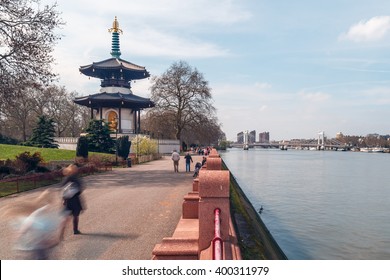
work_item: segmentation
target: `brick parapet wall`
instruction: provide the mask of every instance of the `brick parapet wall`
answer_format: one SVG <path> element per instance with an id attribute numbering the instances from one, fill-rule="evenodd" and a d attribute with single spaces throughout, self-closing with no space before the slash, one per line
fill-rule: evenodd
<path id="1" fill-rule="evenodd" d="M 177 226 L 173 236 L 164 238 L 161 243 L 156 245 L 152 254 L 152 259 L 158 260 L 162 259 L 166 260 L 181 259 L 212 259 L 212 241 L 214 237 L 214 210 L 219 207 L 221 218 L 221 238 L 223 242 L 223 254 L 222 258 L 226 260 L 241 259 L 241 254 L 238 246 L 237 239 L 230 214 L 230 196 L 229 192 L 230 184 L 230 171 L 221 171 L 222 165 L 222 161 L 217 151 L 213 149 L 208 156 L 206 165 L 201 168 L 198 178 L 194 179 L 193 184 L 193 190 L 184 197 L 182 212 L 182 217 Z"/>

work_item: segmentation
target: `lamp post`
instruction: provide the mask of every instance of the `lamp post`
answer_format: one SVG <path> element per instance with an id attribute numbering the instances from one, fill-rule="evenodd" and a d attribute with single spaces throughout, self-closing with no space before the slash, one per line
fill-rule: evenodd
<path id="1" fill-rule="evenodd" d="M 138 163 L 139 144 L 139 137 L 138 130 L 136 130 L 136 144 L 137 142 L 136 149 L 136 157 Z"/>
<path id="2" fill-rule="evenodd" d="M 118 129 L 117 118 L 113 119 L 115 120 L 115 124 L 116 124 L 115 128 L 116 136 L 116 149 L 115 153 L 116 157 L 116 167 L 118 164 L 118 145 L 119 147 L 118 138 Z"/>
<path id="3" fill-rule="evenodd" d="M 160 151 L 159 147 L 160 143 L 160 131 L 157 132 L 158 140 L 157 138 L 158 142 L 157 140 L 158 148 L 158 157 L 160 157 Z"/>

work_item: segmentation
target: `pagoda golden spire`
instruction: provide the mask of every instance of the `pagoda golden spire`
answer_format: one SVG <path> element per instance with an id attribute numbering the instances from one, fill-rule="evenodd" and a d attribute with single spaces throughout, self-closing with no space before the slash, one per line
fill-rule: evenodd
<path id="1" fill-rule="evenodd" d="M 115 17 L 112 28 L 108 29 L 109 32 L 123 33 L 123 32 L 119 27 L 119 23 L 116 16 Z"/>

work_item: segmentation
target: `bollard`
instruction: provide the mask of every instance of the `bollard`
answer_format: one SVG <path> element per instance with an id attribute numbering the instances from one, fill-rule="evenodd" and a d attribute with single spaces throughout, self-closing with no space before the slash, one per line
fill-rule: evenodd
<path id="1" fill-rule="evenodd" d="M 216 208 L 220 209 L 220 218 L 221 222 L 220 227 L 220 237 L 222 241 L 227 241 L 229 238 L 230 203 L 229 201 L 230 171 L 212 171 L 206 170 L 201 172 L 199 178 L 199 198 L 200 196 L 199 205 L 199 250 L 201 251 L 209 247 L 214 237 L 214 211 Z"/>
<path id="2" fill-rule="evenodd" d="M 209 158 L 213 158 L 220 157 L 220 156 L 217 151 L 217 150 L 213 148 L 210 152 L 209 156 L 207 157 Z"/>
<path id="3" fill-rule="evenodd" d="M 212 158 L 209 157 L 207 160 L 207 170 L 221 170 L 222 168 L 222 159 L 220 157 L 216 157 Z"/>

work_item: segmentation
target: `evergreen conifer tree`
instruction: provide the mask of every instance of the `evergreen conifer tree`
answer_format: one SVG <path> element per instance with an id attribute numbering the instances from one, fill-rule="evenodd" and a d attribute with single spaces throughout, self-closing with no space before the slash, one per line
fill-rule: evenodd
<path id="1" fill-rule="evenodd" d="M 30 146 L 46 148 L 58 148 L 58 144 L 55 143 L 54 138 L 55 134 L 54 121 L 46 116 L 42 115 L 43 116 L 39 116 L 38 120 L 37 125 L 33 130 L 32 136 L 30 138 L 26 143 L 26 145 Z"/>
<path id="2" fill-rule="evenodd" d="M 88 150 L 92 152 L 113 153 L 115 152 L 115 142 L 110 136 L 111 131 L 107 123 L 102 120 L 91 120 L 87 129 L 86 128 L 88 143 Z"/>

